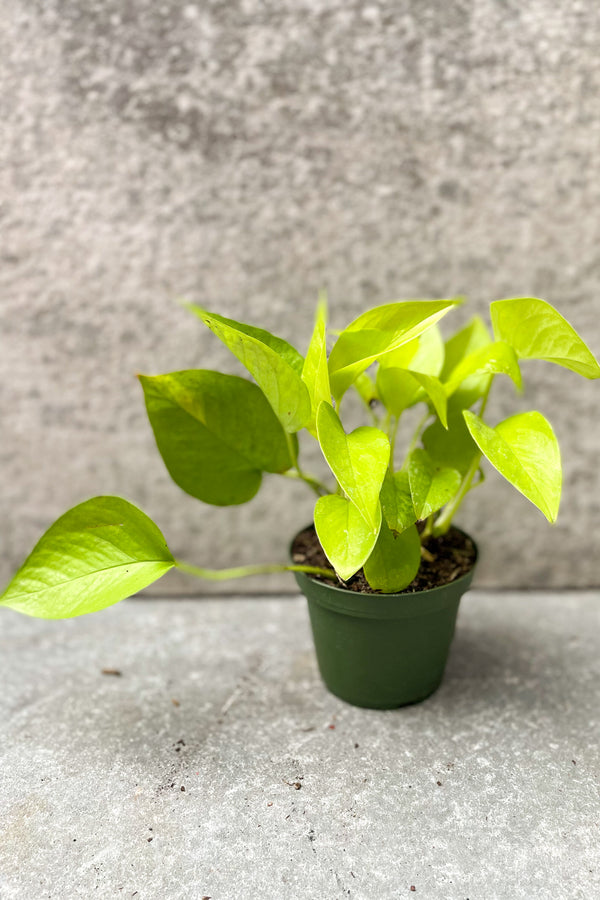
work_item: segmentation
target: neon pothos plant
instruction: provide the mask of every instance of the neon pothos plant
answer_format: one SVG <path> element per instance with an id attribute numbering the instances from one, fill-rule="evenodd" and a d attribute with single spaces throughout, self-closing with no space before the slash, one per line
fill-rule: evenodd
<path id="1" fill-rule="evenodd" d="M 491 303 L 492 335 L 478 316 L 444 343 L 437 324 L 459 300 L 422 300 L 391 303 L 366 311 L 338 334 L 328 358 L 325 299 L 321 299 L 305 358 L 287 342 L 259 328 L 234 321 L 192 305 L 188 307 L 241 361 L 255 381 L 203 369 L 140 377 L 148 414 L 160 453 L 174 481 L 189 494 L 207 503 L 222 506 L 246 503 L 258 492 L 264 472 L 302 479 L 318 496 L 313 517 L 319 540 L 339 579 L 346 581 L 362 567 L 370 587 L 385 592 L 400 591 L 412 581 L 421 563 L 421 541 L 429 535 L 444 535 L 469 491 L 483 481 L 483 457 L 553 523 L 557 517 L 561 488 L 561 464 L 558 444 L 551 425 L 539 411 L 521 412 L 491 426 L 483 418 L 494 378 L 508 376 L 519 391 L 522 386 L 520 363 L 530 359 L 544 359 L 591 379 L 600 377 L 598 361 L 568 322 L 544 300 L 520 297 Z M 30 615 L 59 619 L 100 610 L 144 588 L 175 566 L 195 576 L 217 579 L 292 569 L 334 578 L 331 570 L 299 565 L 250 566 L 224 570 L 199 568 L 174 559 L 158 527 L 134 505 L 119 497 L 96 497 L 69 510 L 50 527 L 1 596 L 0 603 Z M 331 488 L 301 468 L 297 433 L 304 428 L 317 440 L 333 477 Z M 424 409 L 404 460 L 396 466 L 394 443 L 406 409 L 419 405 Z M 347 433 L 341 415 L 345 394 L 351 389 L 359 393 L 372 422 Z"/>

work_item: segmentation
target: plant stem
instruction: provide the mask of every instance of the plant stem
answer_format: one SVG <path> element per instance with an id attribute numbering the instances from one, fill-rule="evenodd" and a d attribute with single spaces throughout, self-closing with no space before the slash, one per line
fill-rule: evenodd
<path id="1" fill-rule="evenodd" d="M 298 469 L 298 460 L 297 451 L 295 443 L 293 439 L 293 435 L 286 431 L 285 434 L 291 461 L 294 468 Z"/>
<path id="2" fill-rule="evenodd" d="M 329 489 L 316 478 L 302 471 L 299 462 L 295 443 L 292 435 L 287 432 L 285 434 L 291 460 L 294 467 L 280 474 L 292 478 L 297 478 L 303 480 L 319 497 L 330 492 Z"/>
<path id="3" fill-rule="evenodd" d="M 434 515 L 432 514 L 426 519 L 426 524 L 421 534 L 421 539 L 422 541 L 433 534 L 434 519 Z"/>
<path id="4" fill-rule="evenodd" d="M 482 418 L 486 408 L 491 388 L 492 383 L 495 376 L 492 374 L 490 377 L 488 385 L 483 395 L 481 404 L 479 410 L 479 417 Z"/>
<path id="5" fill-rule="evenodd" d="M 407 457 L 415 449 L 424 426 L 432 414 L 427 410 L 423 417 L 419 421 L 410 442 L 407 452 Z"/>
<path id="6" fill-rule="evenodd" d="M 469 467 L 454 498 L 445 508 L 442 514 L 437 521 L 433 529 L 433 534 L 437 536 L 446 533 L 451 525 L 452 519 L 458 510 L 470 488 L 479 467 L 481 456 L 479 452 L 474 458 Z"/>
<path id="7" fill-rule="evenodd" d="M 198 567 L 182 561 L 176 560 L 174 565 L 182 571 L 194 577 L 216 581 L 225 580 L 255 575 L 268 574 L 291 571 L 323 576 L 335 580 L 337 576 L 333 570 L 313 566 L 290 564 L 292 565 L 276 564 L 260 564 L 220 569 L 211 569 Z"/>
<path id="8" fill-rule="evenodd" d="M 297 466 L 296 469 L 291 469 L 279 474 L 285 477 L 304 481 L 319 497 L 326 494 L 330 493 L 328 487 L 315 477 L 304 472 Z"/>
<path id="9" fill-rule="evenodd" d="M 478 452 L 473 459 L 462 481 L 458 491 L 451 503 L 446 506 L 442 514 L 438 519 L 433 530 L 433 534 L 437 536 L 447 533 L 453 518 L 460 507 L 466 495 L 472 486 L 472 482 L 478 470 L 482 454 Z M 486 408 L 494 376 L 493 373 L 490 377 L 487 387 L 483 395 L 479 411 L 479 416 L 481 419 Z"/>
<path id="10" fill-rule="evenodd" d="M 394 461 L 395 447 L 399 423 L 399 417 L 391 417 L 391 422 L 389 431 L 390 447 L 390 451 L 389 470 L 393 475 L 394 469 Z"/>

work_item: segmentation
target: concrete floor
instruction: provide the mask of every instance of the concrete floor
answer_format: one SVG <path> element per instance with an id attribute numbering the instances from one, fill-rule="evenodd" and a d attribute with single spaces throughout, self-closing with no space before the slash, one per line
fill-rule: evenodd
<path id="1" fill-rule="evenodd" d="M 141 900 L 275 898 L 384 900 L 415 896 L 435 900 L 594 898 L 600 896 L 600 806 L 598 793 L 600 720 L 600 594 L 473 593 L 465 597 L 445 681 L 438 693 L 421 705 L 385 713 L 352 708 L 329 694 L 318 679 L 304 602 L 297 598 L 193 600 L 135 600 L 78 621 L 44 622 L 1 611 L 2 696 L 0 700 L 0 898 L 137 898 Z"/>

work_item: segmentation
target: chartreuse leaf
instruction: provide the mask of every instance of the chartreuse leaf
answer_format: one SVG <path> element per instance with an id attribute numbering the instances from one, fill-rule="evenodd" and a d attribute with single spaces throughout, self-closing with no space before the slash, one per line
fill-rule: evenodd
<path id="1" fill-rule="evenodd" d="M 338 337 L 329 358 L 329 369 L 333 396 L 339 400 L 354 381 L 373 362 L 417 337 L 446 314 L 458 302 L 450 300 L 417 300 L 393 303 L 374 308 L 355 319 Z"/>
<path id="2" fill-rule="evenodd" d="M 404 368 L 430 375 L 439 376 L 443 366 L 445 354 L 444 342 L 439 328 L 437 324 L 430 327 L 418 337 L 381 357 L 379 363 L 380 367 L 393 367 Z"/>
<path id="3" fill-rule="evenodd" d="M 377 541 L 370 556 L 364 564 L 364 574 L 371 588 L 387 593 L 397 592 L 402 590 L 412 582 L 419 568 L 421 559 L 421 546 L 419 534 L 414 524 L 401 533 L 394 533 L 383 521 Z"/>
<path id="4" fill-rule="evenodd" d="M 316 423 L 316 413 L 321 402 L 331 403 L 331 391 L 329 379 L 326 344 L 326 327 L 327 307 L 325 295 L 321 295 L 318 303 L 314 329 L 304 362 L 301 377 L 308 390 L 311 402 L 311 416 L 306 426 L 313 436 L 317 438 Z"/>
<path id="5" fill-rule="evenodd" d="M 259 387 L 242 378 L 207 370 L 188 370 L 157 376 L 140 376 L 148 414 L 159 450 L 172 478 L 183 490 L 202 501 L 216 505 L 240 504 L 252 499 L 260 486 L 263 472 L 283 472 L 293 465 L 284 430 Z"/>
<path id="6" fill-rule="evenodd" d="M 437 465 L 425 450 L 418 448 L 411 452 L 407 462 L 407 467 L 410 487 L 415 513 L 418 519 L 426 518 L 441 508 L 452 499 L 459 489 L 462 479 L 459 471 L 450 467 Z"/>
<path id="7" fill-rule="evenodd" d="M 385 367 L 379 366 L 376 378 L 377 391 L 382 403 L 390 414 L 399 417 L 403 411 L 417 402 L 419 396 L 422 392 L 420 384 L 407 369 L 396 367 Z"/>
<path id="8" fill-rule="evenodd" d="M 400 533 L 415 523 L 417 519 L 413 504 L 407 470 L 402 469 L 392 473 L 387 470 L 380 494 L 380 500 L 384 518 L 389 528 L 393 531 Z"/>
<path id="9" fill-rule="evenodd" d="M 387 436 L 377 428 L 362 426 L 347 435 L 337 414 L 328 403 L 322 401 L 317 414 L 317 425 L 318 437 L 324 456 L 343 491 L 373 531 L 378 531 L 381 517 L 379 495 L 389 460 L 390 446 Z"/>
<path id="10" fill-rule="evenodd" d="M 538 507 L 550 522 L 554 522 L 557 516 L 560 500 L 562 476 L 559 446 L 551 426 L 544 416 L 538 412 L 521 413 L 506 419 L 494 428 L 489 427 L 477 416 L 467 409 L 464 414 L 468 429 L 481 451 L 498 471 L 519 491 Z"/>
<path id="11" fill-rule="evenodd" d="M 399 417 L 403 411 L 420 401 L 428 398 L 445 428 L 447 424 L 447 401 L 446 390 L 437 377 L 410 370 L 393 367 L 380 367 L 377 376 L 377 389 L 380 397 L 385 407 L 392 415 Z"/>
<path id="12" fill-rule="evenodd" d="M 159 578 L 174 566 L 175 562 L 159 529 L 141 510 L 119 497 L 100 496 L 79 504 L 60 517 L 42 537 L 0 597 L 0 604 L 31 616 L 50 619 L 68 618 L 101 610 L 141 590 Z"/>
<path id="13" fill-rule="evenodd" d="M 425 374 L 439 376 L 443 367 L 445 356 L 445 352 L 444 341 L 439 326 L 436 324 L 427 329 L 418 339 L 418 347 L 417 352 L 411 361 L 411 370 Z"/>
<path id="14" fill-rule="evenodd" d="M 600 366 L 590 350 L 567 320 L 555 309 L 545 301 L 537 298 L 526 297 L 500 300 L 491 302 L 490 309 L 493 328 L 497 339 L 507 341 L 514 349 L 520 359 L 541 359 L 558 364 L 590 379 L 600 378 Z"/>
<path id="15" fill-rule="evenodd" d="M 381 524 L 381 511 L 379 507 L 377 527 L 373 528 L 367 524 L 355 505 L 345 498 L 338 495 L 327 495 L 318 499 L 314 513 L 314 523 L 318 538 L 327 557 L 342 580 L 346 581 L 361 568 L 370 555 L 376 542 Z"/>
<path id="16" fill-rule="evenodd" d="M 513 348 L 504 341 L 497 341 L 486 345 L 470 353 L 454 368 L 445 386 L 448 396 L 452 395 L 463 383 L 468 378 L 475 375 L 506 374 L 511 378 L 518 389 L 522 390 L 522 379 L 517 356 Z"/>
<path id="17" fill-rule="evenodd" d="M 262 329 L 249 326 L 207 311 L 190 303 L 186 307 L 199 317 L 223 342 L 248 370 L 262 390 L 286 432 L 294 433 L 304 426 L 310 418 L 311 412 L 310 395 L 301 377 L 303 358 L 290 344 Z"/>
<path id="18" fill-rule="evenodd" d="M 430 457 L 437 466 L 455 469 L 465 475 L 474 459 L 480 452 L 469 432 L 461 412 L 454 412 L 448 419 L 448 427 L 446 431 L 440 422 L 436 421 L 423 432 L 422 442 Z"/>
<path id="19" fill-rule="evenodd" d="M 451 379 L 455 369 L 466 358 L 476 351 L 483 348 L 491 343 L 491 338 L 484 322 L 479 316 L 475 316 L 461 329 L 449 338 L 445 345 L 445 360 L 440 376 L 442 382 L 446 383 Z M 475 401 L 485 393 L 489 383 L 489 376 L 485 373 L 471 375 L 463 381 L 459 388 L 453 392 L 449 405 L 452 411 L 461 410 L 472 405 Z"/>

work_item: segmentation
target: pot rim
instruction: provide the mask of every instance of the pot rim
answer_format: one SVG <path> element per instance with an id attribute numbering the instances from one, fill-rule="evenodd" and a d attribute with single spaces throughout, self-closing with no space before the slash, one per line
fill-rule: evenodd
<path id="1" fill-rule="evenodd" d="M 390 593 L 370 593 L 359 591 L 351 591 L 334 583 L 322 580 L 303 572 L 293 572 L 302 590 L 302 581 L 308 581 L 314 593 L 315 589 L 320 596 L 318 602 L 338 612 L 373 618 L 380 616 L 394 618 L 414 615 L 416 613 L 426 614 L 446 602 L 448 595 L 463 594 L 469 589 L 479 557 L 478 547 L 472 536 L 457 526 L 453 526 L 472 542 L 475 552 L 475 559 L 469 571 L 452 581 L 435 587 L 417 591 Z M 290 545 L 290 554 L 291 558 L 293 543 L 298 535 L 311 525 L 298 530 Z"/>

